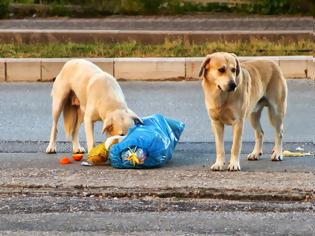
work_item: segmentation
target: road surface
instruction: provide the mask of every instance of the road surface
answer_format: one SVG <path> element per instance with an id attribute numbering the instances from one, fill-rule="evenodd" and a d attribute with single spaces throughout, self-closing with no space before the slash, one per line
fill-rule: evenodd
<path id="1" fill-rule="evenodd" d="M 294 157 L 286 158 L 281 162 L 270 162 L 273 137 L 273 132 L 264 113 L 263 124 L 265 131 L 265 139 L 264 154 L 261 160 L 252 162 L 246 161 L 246 155 L 253 147 L 253 130 L 247 125 L 245 129 L 243 147 L 241 157 L 242 172 L 210 172 L 210 164 L 214 162 L 214 142 L 209 120 L 205 110 L 200 82 L 186 82 L 120 82 L 130 107 L 141 116 L 159 113 L 186 122 L 186 129 L 171 161 L 164 168 L 144 170 L 115 170 L 108 165 L 96 167 L 82 167 L 79 162 L 64 166 L 59 166 L 59 157 L 70 155 L 71 145 L 66 141 L 61 121 L 59 127 L 58 146 L 60 153 L 49 155 L 44 153 L 48 140 L 51 122 L 51 100 L 50 95 L 51 83 L 0 83 L 0 235 L 7 235 L 207 235 L 211 234 L 226 235 L 315 235 L 315 161 L 314 156 L 298 158 Z M 314 82 L 310 80 L 293 80 L 288 82 L 289 91 L 288 110 L 285 121 L 284 148 L 291 150 L 301 147 L 308 151 L 314 151 L 314 118 L 315 114 L 314 99 Z M 225 136 L 228 161 L 231 144 L 231 129 L 227 129 Z M 101 124 L 97 124 L 95 128 L 97 142 L 102 141 L 106 138 L 100 134 Z M 80 136 L 84 142 L 85 138 L 82 128 Z"/>
<path id="2" fill-rule="evenodd" d="M 181 82 L 120 82 L 129 107 L 142 117 L 157 113 L 163 114 L 169 117 L 183 121 L 187 125 L 181 138 L 181 142 L 213 142 L 214 138 L 210 128 L 210 122 L 205 107 L 203 94 L 200 81 L 196 81 L 190 82 L 185 81 Z M 51 122 L 51 99 L 50 94 L 52 83 L 4 83 L 0 85 L 0 141 L 49 141 Z M 288 80 L 288 86 L 289 90 L 288 95 L 288 108 L 284 123 L 284 142 L 313 142 L 315 135 L 315 108 L 314 103 L 315 85 L 313 80 Z M 266 108 L 263 113 L 262 122 L 262 126 L 265 132 L 265 142 L 273 142 L 274 138 L 274 131 L 268 121 Z M 243 139 L 246 142 L 253 142 L 254 132 L 247 121 Z M 105 137 L 101 133 L 101 124 L 100 122 L 95 126 L 96 141 L 103 141 Z M 58 141 L 66 141 L 63 129 L 62 120 L 60 118 Z M 232 141 L 232 129 L 227 127 L 225 141 Z M 81 140 L 85 140 L 83 126 L 80 133 Z"/>
<path id="3" fill-rule="evenodd" d="M 148 16 L 115 16 L 98 19 L 70 19 L 66 18 L 46 19 L 31 19 L 1 20 L 0 23 L 0 29 L 11 29 L 56 30 L 110 30 L 145 31 L 149 30 L 154 31 L 313 31 L 314 21 L 312 17 L 237 17 L 207 16 L 195 16 L 197 15 L 188 16 L 165 16 L 161 17 L 157 16 L 152 17 Z"/>

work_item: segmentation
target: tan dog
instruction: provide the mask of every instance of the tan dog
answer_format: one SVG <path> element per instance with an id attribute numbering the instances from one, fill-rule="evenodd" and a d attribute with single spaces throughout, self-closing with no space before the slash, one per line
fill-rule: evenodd
<path id="1" fill-rule="evenodd" d="M 56 147 L 57 125 L 61 111 L 63 110 L 65 130 L 67 137 L 72 137 L 73 149 L 73 153 L 85 152 L 84 148 L 79 145 L 78 134 L 81 123 L 84 121 L 88 151 L 91 150 L 94 144 L 93 123 L 99 120 L 103 121 L 103 133 L 106 132 L 107 136 L 120 135 L 126 135 L 130 127 L 137 123 L 142 123 L 141 119 L 132 111 L 128 108 L 122 91 L 115 78 L 102 70 L 91 62 L 81 59 L 73 59 L 66 63 L 57 77 L 53 85 L 52 94 L 53 101 L 52 104 L 52 114 L 53 118 L 50 141 L 45 153 L 56 153 Z"/>
<path id="2" fill-rule="evenodd" d="M 263 131 L 260 122 L 261 113 L 264 106 L 268 106 L 269 117 L 270 121 L 276 132 L 275 139 L 275 144 L 271 158 L 271 160 L 276 161 L 282 160 L 282 145 L 283 119 L 286 111 L 287 91 L 287 85 L 278 65 L 271 61 L 265 60 L 250 61 L 240 64 L 235 54 L 221 52 L 217 52 L 207 56 L 202 64 L 199 76 L 203 76 L 202 84 L 205 95 L 205 102 L 208 113 L 211 119 L 212 129 L 215 137 L 216 147 L 216 162 L 211 167 L 212 170 L 222 170 L 225 162 L 225 156 L 223 136 L 224 132 L 224 125 L 232 125 L 233 131 L 233 142 L 228 170 L 235 171 L 240 170 L 239 156 L 241 148 L 242 136 L 245 119 L 249 117 L 251 124 L 255 131 L 255 146 L 253 151 L 248 156 L 248 160 L 258 160 L 262 154 L 263 136 Z"/>

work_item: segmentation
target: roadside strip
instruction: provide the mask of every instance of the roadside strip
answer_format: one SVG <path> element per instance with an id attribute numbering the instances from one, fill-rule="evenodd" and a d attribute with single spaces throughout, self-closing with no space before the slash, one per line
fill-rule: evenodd
<path id="1" fill-rule="evenodd" d="M 202 57 L 191 57 L 189 58 L 85 58 L 97 64 L 102 69 L 120 80 L 156 81 L 171 80 L 196 80 L 200 78 L 198 76 L 200 65 L 203 59 Z M 71 58 L 20 58 L 16 59 L 10 58 L 2 58 L 0 61 L 0 82 L 43 82 L 52 81 L 60 71 L 65 62 Z M 263 57 L 260 56 L 256 57 L 239 57 L 240 61 L 263 59 L 269 59 L 275 61 L 280 67 L 284 75 L 288 79 L 315 79 L 315 59 L 311 56 L 269 56 Z"/>
<path id="2" fill-rule="evenodd" d="M 131 198 L 156 197 L 161 198 L 207 198 L 237 200 L 291 201 L 305 201 L 314 199 L 314 186 L 315 178 L 314 173 L 287 173 L 283 172 L 279 173 L 257 172 L 211 172 L 206 168 L 203 170 L 193 170 L 155 169 L 146 171 L 124 170 L 125 171 L 106 168 L 100 169 L 68 170 L 41 168 L 42 169 L 30 168 L 24 169 L 5 169 L 1 170 L 0 195 L 4 195 L 43 196 L 98 196 L 116 198 L 122 198 L 126 197 Z"/>
<path id="3" fill-rule="evenodd" d="M 72 42 L 80 43 L 97 42 L 107 42 L 109 43 L 130 41 L 134 40 L 138 42 L 152 44 L 163 43 L 165 39 L 174 40 L 181 39 L 196 43 L 203 43 L 206 41 L 233 41 L 240 40 L 247 41 L 253 39 L 263 39 L 271 41 L 275 41 L 284 39 L 288 41 L 309 40 L 313 40 L 314 36 L 313 32 L 308 30 L 292 30 L 260 31 L 208 31 L 169 31 L 159 30 L 155 31 L 149 30 L 89 30 L 47 29 L 0 29 L 0 43 L 27 43 Z"/>

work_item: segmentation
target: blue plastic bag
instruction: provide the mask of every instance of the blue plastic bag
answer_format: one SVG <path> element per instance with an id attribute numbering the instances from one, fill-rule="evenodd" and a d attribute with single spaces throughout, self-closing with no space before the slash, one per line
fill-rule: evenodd
<path id="1" fill-rule="evenodd" d="M 144 125 L 137 125 L 129 130 L 128 135 L 119 143 L 112 146 L 109 153 L 109 157 L 111 164 L 114 168 L 149 168 L 160 167 L 166 164 L 166 162 L 172 158 L 172 154 L 185 126 L 183 122 L 170 119 L 158 114 L 157 114 L 143 118 Z M 137 163 L 128 157 L 131 152 L 135 153 L 138 157 Z"/>

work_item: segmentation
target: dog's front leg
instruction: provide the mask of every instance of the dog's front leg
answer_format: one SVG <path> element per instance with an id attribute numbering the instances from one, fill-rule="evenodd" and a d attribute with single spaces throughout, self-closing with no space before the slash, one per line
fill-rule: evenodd
<path id="1" fill-rule="evenodd" d="M 241 170 L 239 161 L 239 157 L 242 144 L 242 135 L 244 126 L 244 122 L 245 121 L 241 120 L 233 124 L 233 142 L 231 152 L 231 157 L 230 162 L 228 168 L 228 170 L 233 171 L 237 171 Z"/>
<path id="2" fill-rule="evenodd" d="M 212 125 L 212 129 L 215 137 L 216 151 L 216 162 L 211 167 L 212 170 L 223 170 L 224 163 L 225 159 L 224 142 L 223 137 L 224 139 L 224 124 L 223 124 L 219 121 L 213 121 L 213 119 L 211 123 Z"/>
<path id="3" fill-rule="evenodd" d="M 91 118 L 85 116 L 84 120 L 85 130 L 86 137 L 87 143 L 88 152 L 90 152 L 94 145 L 94 137 L 93 133 L 94 129 L 92 119 L 89 119 Z"/>

